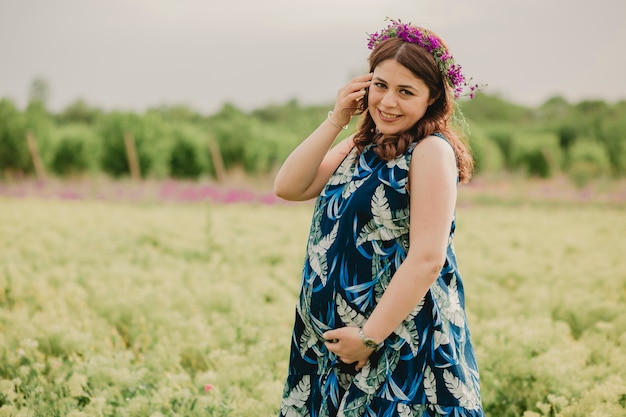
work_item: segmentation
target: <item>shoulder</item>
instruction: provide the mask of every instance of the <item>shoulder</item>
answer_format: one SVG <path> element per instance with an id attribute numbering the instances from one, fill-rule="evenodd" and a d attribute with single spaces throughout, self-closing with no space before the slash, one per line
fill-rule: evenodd
<path id="1" fill-rule="evenodd" d="M 413 151 L 413 159 L 417 159 L 426 157 L 430 159 L 433 158 L 440 160 L 446 160 L 450 159 L 455 162 L 455 156 L 454 151 L 450 143 L 444 137 L 437 135 L 430 135 L 418 141 Z"/>
<path id="2" fill-rule="evenodd" d="M 355 135 L 353 134 L 338 142 L 334 148 L 336 149 L 345 156 L 346 155 L 352 151 L 356 144 L 355 143 Z"/>
<path id="3" fill-rule="evenodd" d="M 430 181 L 435 177 L 448 179 L 456 184 L 456 180 L 458 176 L 458 171 L 455 154 L 453 148 L 446 140 L 439 136 L 431 135 L 421 140 L 415 148 L 409 166 L 409 175 L 416 181 L 423 180 Z"/>

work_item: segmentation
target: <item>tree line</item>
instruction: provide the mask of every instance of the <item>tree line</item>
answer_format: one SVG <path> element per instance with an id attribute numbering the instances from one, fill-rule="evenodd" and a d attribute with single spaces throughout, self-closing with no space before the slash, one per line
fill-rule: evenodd
<path id="1" fill-rule="evenodd" d="M 57 113 L 47 110 L 45 83 L 35 81 L 27 107 L 21 109 L 9 98 L 0 99 L 0 176 L 4 179 L 46 175 L 63 178 L 92 175 L 104 175 L 116 178 L 131 176 L 146 178 L 219 179 L 231 170 L 239 169 L 250 175 L 272 174 L 293 148 L 323 120 L 332 103 L 321 105 L 303 105 L 296 100 L 270 105 L 246 112 L 231 103 L 226 103 L 214 114 L 203 114 L 185 105 L 166 105 L 151 108 L 142 113 L 125 111 L 104 111 L 79 98 Z M 459 107 L 469 129 L 467 139 L 476 160 L 476 174 L 497 174 L 503 172 L 518 172 L 531 177 L 549 178 L 562 172 L 580 186 L 596 178 L 618 178 L 626 176 L 626 100 L 611 104 L 601 100 L 588 100 L 571 103 L 560 97 L 555 97 L 534 108 L 512 103 L 499 96 L 480 93 L 474 100 L 459 102 Z M 358 117 L 353 119 L 352 128 L 356 127 Z M 350 133 L 351 128 L 339 138 Z"/>

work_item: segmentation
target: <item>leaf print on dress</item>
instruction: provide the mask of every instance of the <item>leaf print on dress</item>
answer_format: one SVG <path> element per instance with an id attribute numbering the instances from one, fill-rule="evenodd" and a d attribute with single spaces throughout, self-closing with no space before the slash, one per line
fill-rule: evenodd
<path id="1" fill-rule="evenodd" d="M 345 209 L 349 204 L 353 194 L 368 180 L 372 173 L 372 169 L 367 165 L 367 161 L 360 159 L 358 163 L 355 163 L 356 157 L 356 152 L 354 149 L 340 165 L 337 170 L 331 177 L 329 181 L 322 191 L 321 196 L 325 198 L 326 210 L 329 219 L 337 220 L 341 217 Z"/>
<path id="2" fill-rule="evenodd" d="M 452 395 L 459 401 L 459 405 L 470 410 L 474 410 L 479 408 L 479 399 L 474 395 L 474 391 L 469 389 L 462 381 L 448 370 L 444 370 L 443 376 L 446 386 Z"/>
<path id="3" fill-rule="evenodd" d="M 320 341 L 321 337 L 315 330 L 311 324 L 305 324 L 303 332 L 298 341 L 298 346 L 301 353 L 303 356 L 309 349 L 313 348 L 318 354 L 320 349 L 318 345 Z M 310 318 L 319 326 L 323 326 L 320 330 L 322 333 L 330 329 L 322 323 L 317 320 L 309 315 L 309 319 Z M 306 323 L 306 319 L 302 321 Z"/>
<path id="4" fill-rule="evenodd" d="M 393 169 L 391 168 L 397 167 L 405 171 L 409 171 L 409 164 L 406 158 L 402 157 L 396 157 L 396 158 L 387 162 L 387 168 Z"/>
<path id="5" fill-rule="evenodd" d="M 284 395 L 281 404 L 281 413 L 286 417 L 306 417 L 311 416 L 305 406 L 307 401 L 311 393 L 311 384 L 309 375 L 304 375 L 299 383 L 290 391 L 288 395 Z"/>
<path id="6" fill-rule="evenodd" d="M 349 198 L 354 192 L 366 182 L 368 178 L 366 176 L 365 178 L 359 179 L 346 184 L 342 191 L 341 196 L 344 200 Z"/>
<path id="7" fill-rule="evenodd" d="M 424 306 L 424 298 L 420 302 L 412 311 L 403 322 L 399 324 L 393 333 L 394 333 L 405 341 L 409 346 L 414 356 L 416 356 L 418 352 L 420 343 L 420 336 L 414 319 Z"/>
<path id="8" fill-rule="evenodd" d="M 400 354 L 398 350 L 385 350 L 374 365 L 371 360 L 367 362 L 365 366 L 358 372 L 354 379 L 354 386 L 366 394 L 370 397 L 378 392 L 383 386 L 394 380 L 391 377 L 400 360 Z M 393 394 L 389 394 L 390 390 L 386 389 L 381 396 L 393 402 Z"/>
<path id="9" fill-rule="evenodd" d="M 374 296 L 372 288 L 376 285 L 376 281 L 372 281 L 350 286 L 345 286 L 346 295 L 349 295 L 350 301 L 354 304 L 362 311 L 366 310 L 374 305 Z"/>
<path id="10" fill-rule="evenodd" d="M 326 284 L 328 268 L 327 261 L 327 251 L 337 238 L 337 234 L 339 223 L 336 223 L 330 233 L 322 237 L 319 228 L 311 232 L 311 237 L 307 249 L 309 264 L 311 268 L 320 278 L 324 286 Z"/>
<path id="11" fill-rule="evenodd" d="M 460 304 L 460 300 L 458 292 L 456 275 L 454 275 L 447 287 L 447 292 L 440 286 L 441 284 L 437 282 L 433 285 L 431 287 L 433 294 L 441 308 L 442 314 L 454 325 L 461 328 L 465 326 L 465 316 Z"/>
<path id="12" fill-rule="evenodd" d="M 437 350 L 440 346 L 449 344 L 450 340 L 449 336 L 445 333 L 438 330 L 435 330 L 433 334 L 433 349 Z"/>
<path id="13" fill-rule="evenodd" d="M 352 308 L 344 298 L 338 293 L 336 297 L 337 308 L 337 312 L 341 320 L 345 326 L 360 327 L 364 324 L 366 320 L 365 316 L 356 310 Z"/>
<path id="14" fill-rule="evenodd" d="M 392 277 L 391 268 L 392 265 L 385 259 L 385 262 L 381 262 L 381 254 L 375 251 L 372 255 L 372 279 L 376 281 L 376 285 L 375 289 L 376 295 L 376 300 L 379 301 L 390 282 Z"/>
<path id="15" fill-rule="evenodd" d="M 413 414 L 410 407 L 407 405 L 403 403 L 398 403 L 397 408 L 398 417 L 413 417 Z"/>
<path id="16" fill-rule="evenodd" d="M 364 226 L 359 235 L 356 242 L 358 246 L 362 245 L 365 241 L 389 241 L 403 236 L 408 234 L 409 218 L 409 209 L 405 208 L 394 211 L 390 209 L 388 200 L 385 194 L 385 187 L 381 184 L 376 189 L 371 201 L 372 219 Z"/>
<path id="17" fill-rule="evenodd" d="M 299 339 L 298 344 L 299 349 L 302 354 L 305 354 L 310 348 L 316 344 L 317 338 L 312 330 L 311 326 L 305 325 L 303 332 Z"/>
<path id="18" fill-rule="evenodd" d="M 408 402 L 409 398 L 405 392 L 397 385 L 396 381 L 392 378 L 386 378 L 384 385 L 385 387 L 383 391 L 382 397 L 390 401 L 397 401 L 399 400 Z M 407 381 L 402 381 L 405 383 Z"/>
<path id="19" fill-rule="evenodd" d="M 408 179 L 407 170 L 408 172 L 408 163 L 406 158 L 399 157 L 386 163 L 389 169 L 384 172 L 379 173 L 379 178 L 382 183 L 393 189 L 400 194 L 406 195 L 408 191 L 407 189 Z"/>
<path id="20" fill-rule="evenodd" d="M 365 159 L 359 158 L 358 164 L 350 166 L 352 176 L 351 181 L 345 184 L 341 191 L 341 197 L 345 200 L 350 200 L 350 197 L 367 181 L 368 181 L 373 172 L 371 167 L 370 167 Z"/>
<path id="21" fill-rule="evenodd" d="M 328 181 L 328 185 L 334 185 L 345 184 L 349 182 L 352 178 L 355 167 L 355 162 L 357 155 L 353 149 L 339 166 L 335 172 Z"/>
<path id="22" fill-rule="evenodd" d="M 365 414 L 367 412 L 366 407 L 368 400 L 368 396 L 361 396 L 359 397 L 349 405 L 346 404 L 347 392 L 343 398 L 338 411 L 337 417 L 362 417 L 369 416 Z"/>
<path id="23" fill-rule="evenodd" d="M 430 367 L 427 366 L 424 373 L 424 390 L 429 403 L 433 404 L 437 404 L 437 395 L 436 382 L 435 377 Z"/>
<path id="24" fill-rule="evenodd" d="M 366 364 L 356 375 L 353 382 L 356 388 L 371 396 L 375 393 L 385 380 L 387 376 L 387 368 L 383 363 L 383 361 L 379 361 L 376 367 L 372 368 L 372 364 L 369 360 Z"/>

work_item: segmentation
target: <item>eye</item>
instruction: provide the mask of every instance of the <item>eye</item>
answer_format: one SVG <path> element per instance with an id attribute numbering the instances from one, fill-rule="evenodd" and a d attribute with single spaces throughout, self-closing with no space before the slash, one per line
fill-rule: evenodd
<path id="1" fill-rule="evenodd" d="M 377 82 L 373 84 L 378 88 L 384 89 L 386 88 L 386 84 L 381 82 Z"/>
<path id="2" fill-rule="evenodd" d="M 410 91 L 406 89 L 401 89 L 400 92 L 403 95 L 411 96 L 414 95 L 413 92 Z"/>

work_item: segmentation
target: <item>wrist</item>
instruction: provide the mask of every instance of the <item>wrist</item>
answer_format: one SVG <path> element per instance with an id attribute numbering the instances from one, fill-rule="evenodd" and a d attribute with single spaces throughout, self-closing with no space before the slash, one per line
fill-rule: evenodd
<path id="1" fill-rule="evenodd" d="M 329 111 L 327 116 L 327 120 L 334 126 L 337 128 L 344 130 L 346 130 L 348 129 L 349 121 L 345 124 L 343 125 L 339 123 L 333 119 L 334 112 L 333 111 Z"/>
<path id="2" fill-rule="evenodd" d="M 359 328 L 359 336 L 361 340 L 365 346 L 366 347 L 370 349 L 377 349 L 380 344 L 379 342 L 372 338 L 367 335 L 363 329 L 364 328 Z"/>

